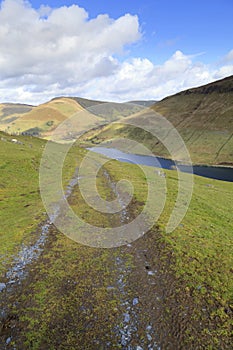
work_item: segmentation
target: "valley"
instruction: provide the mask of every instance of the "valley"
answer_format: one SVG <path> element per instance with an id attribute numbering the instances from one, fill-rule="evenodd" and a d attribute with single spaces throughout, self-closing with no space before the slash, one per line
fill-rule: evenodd
<path id="1" fill-rule="evenodd" d="M 108 150 L 120 145 L 119 138 L 132 139 L 143 144 L 157 156 L 169 158 L 167 150 L 147 132 L 125 125 L 138 118 L 145 121 L 153 129 L 156 125 L 155 120 L 147 119 L 144 109 L 145 102 L 120 105 L 75 98 L 60 97 L 40 106 L 1 104 L 0 109 L 0 193 L 0 349 L 86 349 L 130 349 L 134 350 L 185 349 L 231 349 L 232 344 L 233 288 L 232 270 L 233 262 L 233 224 L 232 220 L 233 204 L 233 182 L 194 175 L 191 201 L 181 222 L 170 232 L 166 228 L 175 207 L 180 189 L 190 182 L 190 174 L 183 172 L 181 180 L 175 168 L 169 167 L 158 168 L 157 164 L 141 164 L 132 154 L 132 146 L 127 149 L 130 163 L 124 162 L 120 155 L 111 158 L 89 151 L 88 147 L 103 146 Z M 164 116 L 175 126 L 184 140 L 194 164 L 225 166 L 232 173 L 232 76 L 221 81 L 174 95 L 152 105 L 149 110 Z M 90 225 L 90 232 L 85 231 L 85 225 L 72 227 L 70 218 L 58 200 L 57 215 L 64 225 L 74 229 L 74 236 L 60 232 L 55 218 L 48 217 L 41 193 L 41 164 L 48 144 L 57 152 L 45 164 L 50 170 L 69 144 L 62 171 L 61 180 L 65 198 L 74 214 Z M 136 239 L 127 225 L 134 221 L 142 212 L 148 200 L 149 185 L 157 190 L 154 200 L 161 214 L 146 232 Z M 89 196 L 85 197 L 81 188 L 82 179 L 89 188 L 93 178 L 100 197 L 95 203 L 103 201 L 107 209 L 100 211 L 89 205 Z M 104 248 L 105 228 L 117 228 L 121 226 L 125 228 L 113 247 Z M 99 167 L 96 175 L 87 166 L 82 174 L 83 162 L 89 153 Z M 122 179 L 134 189 L 128 202 L 129 186 L 122 194 L 119 185 Z M 72 115 L 78 115 L 76 129 L 66 123 Z M 65 121 L 65 126 L 58 134 L 58 141 L 53 139 L 53 131 Z M 103 230 L 103 236 L 94 236 L 94 227 Z M 108 211 L 114 201 L 120 208 L 114 212 Z M 93 234 L 93 241 L 86 239 L 87 245 L 83 244 L 88 233 Z M 164 207 L 160 208 L 161 199 L 165 193 Z M 39 128 L 39 135 L 27 130 Z M 48 177 L 48 183 L 52 189 L 53 182 Z M 150 221 L 150 210 L 145 217 Z M 81 138 L 74 140 L 85 131 Z M 183 205 L 187 198 L 182 197 Z"/>

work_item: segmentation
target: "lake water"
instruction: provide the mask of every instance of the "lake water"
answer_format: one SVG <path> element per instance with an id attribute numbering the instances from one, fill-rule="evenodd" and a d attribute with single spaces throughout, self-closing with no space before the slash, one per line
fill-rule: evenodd
<path id="1" fill-rule="evenodd" d="M 161 158 L 163 157 L 148 156 L 132 154 L 125 153 L 119 150 L 113 148 L 97 147 L 89 148 L 91 151 L 102 154 L 110 158 L 129 163 L 144 165 L 158 167 L 165 169 L 172 170 L 176 165 L 174 161 L 169 159 Z M 186 172 L 188 173 L 193 172 L 193 174 L 205 177 L 224 181 L 233 182 L 233 168 L 225 167 L 210 166 L 194 165 L 193 167 L 179 164 L 178 167 L 179 171 Z"/>

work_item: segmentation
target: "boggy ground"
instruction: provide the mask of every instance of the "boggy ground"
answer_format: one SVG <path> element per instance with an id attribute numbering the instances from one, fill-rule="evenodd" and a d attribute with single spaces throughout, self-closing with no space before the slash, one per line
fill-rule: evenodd
<path id="1" fill-rule="evenodd" d="M 28 267 L 28 275 L 20 284 L 10 289 L 5 289 L 1 294 L 1 308 L 5 311 L 1 313 L 0 349 L 84 349 L 164 349 L 231 349 L 229 329 L 224 332 L 224 317 L 216 318 L 216 312 L 221 306 L 205 291 L 202 298 L 202 291 L 188 286 L 175 273 L 176 258 L 173 249 L 165 240 L 159 229 L 155 226 L 143 237 L 132 243 L 119 248 L 105 249 L 87 247 L 74 242 L 59 232 L 51 225 L 47 242 L 39 259 Z M 100 222 L 104 225 L 122 223 L 122 216 L 106 217 L 96 216 L 92 212 L 91 220 Z M 78 185 L 68 200 L 74 209 L 79 205 L 81 212 L 87 209 L 81 200 Z M 108 180 L 100 174 L 99 184 L 103 197 L 110 198 L 113 194 Z M 134 217 L 141 204 L 134 200 L 128 215 Z M 226 308 L 225 313 L 230 317 L 231 310 Z M 217 331 L 222 323 L 222 335 Z"/>

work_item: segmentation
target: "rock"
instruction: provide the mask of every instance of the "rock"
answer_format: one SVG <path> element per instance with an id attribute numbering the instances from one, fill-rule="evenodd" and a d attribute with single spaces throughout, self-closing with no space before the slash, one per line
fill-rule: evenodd
<path id="1" fill-rule="evenodd" d="M 152 271 L 148 271 L 148 275 L 150 276 L 154 276 L 156 274 Z"/>
<path id="2" fill-rule="evenodd" d="M 150 343 L 152 339 L 152 338 L 150 334 L 147 334 L 147 338 Z"/>
<path id="3" fill-rule="evenodd" d="M 130 315 L 127 313 L 125 313 L 124 316 L 124 322 L 128 323 L 130 320 Z"/>
<path id="4" fill-rule="evenodd" d="M 134 306 L 138 304 L 139 303 L 139 299 L 137 297 L 133 299 L 133 304 Z"/>
<path id="5" fill-rule="evenodd" d="M 8 345 L 11 341 L 11 337 L 8 337 L 6 341 L 6 345 Z"/>
<path id="6" fill-rule="evenodd" d="M 0 313 L 0 321 L 3 322 L 6 320 L 7 316 L 6 311 L 5 310 L 1 310 Z"/>
<path id="7" fill-rule="evenodd" d="M 6 284 L 4 283 L 0 283 L 0 292 L 4 290 L 6 288 Z"/>
<path id="8" fill-rule="evenodd" d="M 146 328 L 147 332 L 150 332 L 152 330 L 152 326 L 150 325 L 149 324 Z"/>

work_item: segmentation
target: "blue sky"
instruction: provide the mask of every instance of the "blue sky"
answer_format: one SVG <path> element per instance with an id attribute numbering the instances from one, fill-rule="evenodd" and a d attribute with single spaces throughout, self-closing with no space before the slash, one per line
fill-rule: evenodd
<path id="1" fill-rule="evenodd" d="M 233 0 L 227 0 L 154 0 L 102 1 L 85 0 L 75 1 L 71 0 L 67 1 L 41 0 L 43 1 L 32 1 L 33 6 L 38 7 L 44 4 L 54 7 L 66 6 L 76 4 L 86 9 L 91 19 L 100 14 L 106 14 L 115 19 L 127 13 L 138 15 L 143 34 L 143 38 L 135 48 L 131 48 L 131 53 L 147 57 L 156 62 L 160 63 L 171 55 L 175 50 L 181 50 L 188 54 L 196 54 L 203 53 L 202 60 L 208 63 L 216 61 L 232 49 L 233 43 Z"/>
<path id="2" fill-rule="evenodd" d="M 233 74 L 233 27 L 232 22 L 233 0 L 194 0 L 187 1 L 181 0 L 107 1 L 79 0 L 75 1 L 51 0 L 31 1 L 27 3 L 22 0 L 5 0 L 1 2 L 0 17 L 0 87 L 2 99 L 36 103 L 60 95 L 73 95 L 119 101 L 134 99 L 160 99 L 168 95 L 187 88 L 200 85 Z"/>

